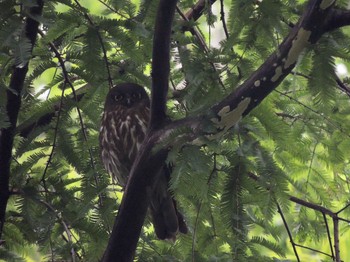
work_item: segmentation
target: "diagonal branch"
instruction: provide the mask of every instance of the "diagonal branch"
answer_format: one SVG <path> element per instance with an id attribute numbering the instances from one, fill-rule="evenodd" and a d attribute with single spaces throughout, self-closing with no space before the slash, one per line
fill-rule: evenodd
<path id="1" fill-rule="evenodd" d="M 46 183 L 46 176 L 49 166 L 51 163 L 57 144 L 57 136 L 59 125 L 62 109 L 63 102 L 64 96 L 64 92 L 66 88 L 66 82 L 64 82 L 64 86 L 63 86 L 61 94 L 59 110 L 57 116 L 56 124 L 54 130 L 54 134 L 52 146 L 51 151 L 42 176 L 41 181 L 43 184 L 44 189 L 47 194 L 48 190 Z"/>
<path id="2" fill-rule="evenodd" d="M 185 15 L 188 21 L 189 20 L 193 19 L 195 21 L 199 19 L 202 15 L 206 6 L 208 5 L 212 5 L 217 1 L 215 0 L 199 0 Z"/>
<path id="3" fill-rule="evenodd" d="M 206 114 L 196 117 L 183 119 L 169 124 L 165 129 L 169 132 L 177 128 L 185 126 L 193 129 L 193 133 L 189 138 L 189 140 L 205 135 L 210 139 L 215 139 L 224 134 L 238 122 L 241 118 L 245 116 L 258 105 L 272 91 L 276 88 L 291 71 L 294 67 L 300 54 L 303 52 L 304 48 L 313 44 L 321 37 L 327 27 L 326 21 L 332 10 L 334 1 L 311 0 L 308 4 L 304 13 L 297 24 L 290 33 L 279 46 L 277 51 L 272 54 L 246 81 L 232 92 L 232 93 L 219 103 L 213 106 Z M 208 129 L 208 125 L 214 126 L 215 130 L 210 132 L 203 131 Z M 166 135 L 161 138 L 161 140 L 166 139 Z"/>
<path id="4" fill-rule="evenodd" d="M 282 219 L 284 225 L 286 229 L 289 239 L 290 242 L 292 246 L 293 250 L 293 251 L 298 262 L 300 262 L 300 259 L 298 253 L 296 249 L 296 244 L 293 239 L 292 235 L 285 217 L 281 208 L 277 201 L 276 201 L 278 212 L 280 215 Z"/>
<path id="5" fill-rule="evenodd" d="M 350 25 L 350 10 L 334 9 L 331 12 L 330 18 L 328 20 L 325 29 L 327 31 L 331 31 L 339 28 L 342 27 Z"/>
<path id="6" fill-rule="evenodd" d="M 327 233 L 328 240 L 329 242 L 330 248 L 332 255 L 333 260 L 335 256 L 334 254 L 334 251 L 332 245 L 332 239 L 330 233 L 330 231 L 326 216 L 324 213 L 322 213 L 325 224 L 326 229 Z"/>
<path id="7" fill-rule="evenodd" d="M 322 1 L 319 0 L 310 1 L 305 12 L 298 23 L 280 45 L 277 51 L 270 56 L 247 80 L 219 104 L 212 107 L 212 111 L 216 114 L 216 123 L 225 131 L 232 127 L 240 118 L 246 115 L 262 101 L 271 91 L 275 89 L 290 72 L 294 68 L 298 58 L 304 48 L 316 42 L 321 37 L 324 32 L 324 20 L 331 9 L 331 5 L 325 8 L 321 8 Z M 235 121 L 230 121 L 237 118 L 239 118 Z M 232 124 L 227 125 L 230 122 Z"/>
<path id="8" fill-rule="evenodd" d="M 2 234 L 5 218 L 7 202 L 9 197 L 9 186 L 10 168 L 13 144 L 18 115 L 21 104 L 21 94 L 28 69 L 28 61 L 22 66 L 13 66 L 13 72 L 10 81 L 9 87 L 6 92 L 7 96 L 7 100 L 6 109 L 10 125 L 9 127 L 0 130 L 0 239 Z M 43 0 L 37 0 L 35 5 L 32 6 L 29 10 L 29 15 L 26 19 L 24 31 L 26 39 L 27 37 L 31 44 L 31 52 L 35 43 L 37 35 L 39 23 L 35 18 L 41 15 L 43 7 Z"/>

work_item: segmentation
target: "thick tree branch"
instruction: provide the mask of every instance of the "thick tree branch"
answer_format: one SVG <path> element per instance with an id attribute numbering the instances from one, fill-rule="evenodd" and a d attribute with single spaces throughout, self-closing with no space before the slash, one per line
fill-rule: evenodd
<path id="1" fill-rule="evenodd" d="M 167 150 L 163 150 L 152 156 L 152 148 L 154 147 L 157 136 L 147 136 L 131 171 L 127 186 L 125 191 L 123 197 L 107 248 L 102 261 L 106 262 L 115 261 L 133 261 L 133 259 L 141 229 L 146 215 L 153 186 L 158 177 L 159 171 L 163 165 L 167 155 Z"/>
<path id="2" fill-rule="evenodd" d="M 339 234 L 339 221 L 336 216 L 335 218 L 334 216 L 333 221 L 333 225 L 334 243 L 335 261 L 336 262 L 341 262 L 340 251 Z"/>
<path id="3" fill-rule="evenodd" d="M 325 31 L 331 31 L 337 29 L 341 27 L 350 25 L 350 10 L 335 9 L 335 8 L 331 10 L 331 13 L 325 25 Z"/>
<path id="4" fill-rule="evenodd" d="M 161 150 L 153 155 L 152 151 L 159 136 L 156 131 L 163 125 L 166 118 L 166 99 L 168 88 L 170 65 L 170 40 L 172 23 L 175 11 L 176 4 L 177 0 L 161 0 L 159 4 L 155 25 L 154 39 L 153 44 L 152 77 L 152 95 L 150 129 L 131 171 L 126 188 L 106 251 L 102 261 L 115 261 L 116 257 L 120 261 L 132 261 L 134 255 L 141 230 L 147 211 L 154 185 L 167 156 L 167 149 Z"/>
<path id="5" fill-rule="evenodd" d="M 176 6 L 176 0 L 171 0 L 167 1 L 160 1 L 156 19 L 153 43 L 152 73 L 152 87 L 151 110 L 150 129 L 158 129 L 164 122 L 166 118 L 166 100 L 168 89 L 170 66 L 170 52 L 171 30 L 174 13 Z"/>
<path id="6" fill-rule="evenodd" d="M 14 66 L 12 75 L 10 81 L 9 88 L 6 93 L 7 95 L 7 101 L 6 108 L 10 124 L 9 128 L 0 129 L 0 239 L 2 234 L 5 218 L 7 202 L 9 197 L 9 187 L 10 167 L 13 143 L 19 110 L 21 105 L 21 93 L 26 75 L 28 70 L 28 61 L 22 66 Z M 41 15 L 43 7 L 43 0 L 37 0 L 37 5 L 30 8 L 28 17 L 26 19 L 24 31 L 25 38 L 28 38 L 31 44 L 31 51 L 35 43 L 39 24 L 34 18 L 35 18 Z"/>
<path id="7" fill-rule="evenodd" d="M 328 16 L 332 6 L 329 3 L 327 6 L 325 2 L 330 3 L 331 1 L 314 0 L 309 2 L 305 12 L 297 24 L 292 30 L 288 37 L 286 37 L 279 47 L 277 51 L 270 56 L 263 65 L 250 76 L 243 84 L 224 100 L 211 109 L 217 115 L 214 121 L 223 131 L 227 130 L 243 116 L 247 114 L 261 102 L 271 91 L 275 89 L 290 72 L 294 67 L 300 54 L 305 47 L 316 42 L 322 35 L 326 31 L 323 31 L 323 25 L 324 21 Z M 231 124 L 227 124 L 229 121 Z"/>

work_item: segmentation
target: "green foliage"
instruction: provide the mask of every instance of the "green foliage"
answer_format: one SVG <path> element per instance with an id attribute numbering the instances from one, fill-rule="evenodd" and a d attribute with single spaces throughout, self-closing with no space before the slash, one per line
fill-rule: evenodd
<path id="1" fill-rule="evenodd" d="M 34 1 L 19 1 L 3 0 L 0 4 L 0 129 L 9 125 L 6 113 L 6 95 L 14 66 L 22 66 L 29 61 L 29 68 L 24 87 L 14 146 L 10 182 L 11 195 L 8 205 L 3 237 L 5 244 L 0 243 L 0 261 L 98 261 L 104 252 L 122 196 L 120 189 L 103 169 L 99 158 L 98 137 L 101 114 L 110 79 L 114 84 L 127 81 L 137 82 L 149 89 L 151 80 L 152 37 L 158 1 L 126 1 L 112 0 L 90 1 L 45 1 L 43 16 L 37 19 L 43 24 L 32 54 L 30 44 L 23 34 L 25 10 Z M 135 260 L 142 261 L 294 261 L 295 257 L 288 234 L 292 235 L 294 243 L 330 254 L 326 225 L 322 213 L 290 201 L 292 196 L 324 207 L 336 212 L 348 204 L 350 167 L 348 158 L 350 121 L 349 96 L 339 90 L 335 72 L 340 63 L 349 68 L 349 29 L 341 29 L 327 34 L 300 58 L 295 69 L 272 94 L 222 138 L 200 147 L 181 143 L 170 152 L 168 161 L 174 164 L 170 187 L 191 231 L 186 235 L 179 235 L 175 243 L 156 240 L 152 225 L 147 217 L 139 242 Z M 168 112 L 172 120 L 207 112 L 208 108 L 228 95 L 266 60 L 289 32 L 291 24 L 296 24 L 306 1 L 236 0 L 224 1 L 224 12 L 228 30 L 227 38 L 224 33 L 219 0 L 212 9 L 208 4 L 198 21 L 184 21 L 177 13 L 172 35 L 171 86 L 168 97 Z M 347 223 L 340 221 L 340 246 L 344 261 L 350 260 L 350 254 L 346 253 L 346 241 L 350 241 Z M 328 259 L 323 254 L 296 247 L 302 261 Z M 185 137 L 191 130 L 180 128 L 170 135 L 169 140 L 185 141 Z M 193 6 L 194 1 L 179 1 L 178 6 L 184 13 Z M 196 27 L 198 34 L 194 35 L 182 31 L 185 25 Z M 337 215 L 349 220 L 350 211 L 348 207 Z M 22 131 L 31 126 L 33 131 L 22 138 Z M 338 79 L 349 84 L 349 73 Z M 40 124 L 43 115 L 51 119 L 44 125 Z M 332 221 L 328 217 L 326 221 L 332 234 Z"/>

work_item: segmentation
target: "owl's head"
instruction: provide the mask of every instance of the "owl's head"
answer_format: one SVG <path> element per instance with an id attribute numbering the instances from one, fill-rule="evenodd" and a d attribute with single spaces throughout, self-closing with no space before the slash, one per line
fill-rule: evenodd
<path id="1" fill-rule="evenodd" d="M 131 108 L 140 105 L 144 106 L 149 107 L 150 101 L 148 95 L 143 87 L 137 84 L 133 83 L 123 83 L 115 86 L 110 90 L 107 96 L 105 106 L 105 110 L 114 110 L 117 105 L 122 107 Z"/>

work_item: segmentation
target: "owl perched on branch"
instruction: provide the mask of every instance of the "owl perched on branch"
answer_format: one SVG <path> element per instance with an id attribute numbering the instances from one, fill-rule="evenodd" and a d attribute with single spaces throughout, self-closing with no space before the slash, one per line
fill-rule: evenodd
<path id="1" fill-rule="evenodd" d="M 150 116 L 150 99 L 142 86 L 132 83 L 123 83 L 112 88 L 109 92 L 106 98 L 99 138 L 102 161 L 106 170 L 115 178 L 116 178 L 122 187 L 126 186 L 129 174 L 134 161 L 145 137 Z M 170 176 L 170 168 L 164 163 L 159 179 L 156 183 L 151 199 L 149 208 L 156 234 L 159 239 L 174 239 L 178 231 L 186 234 L 188 230 L 181 213 L 177 210 L 175 201 L 168 190 L 168 183 Z"/>

